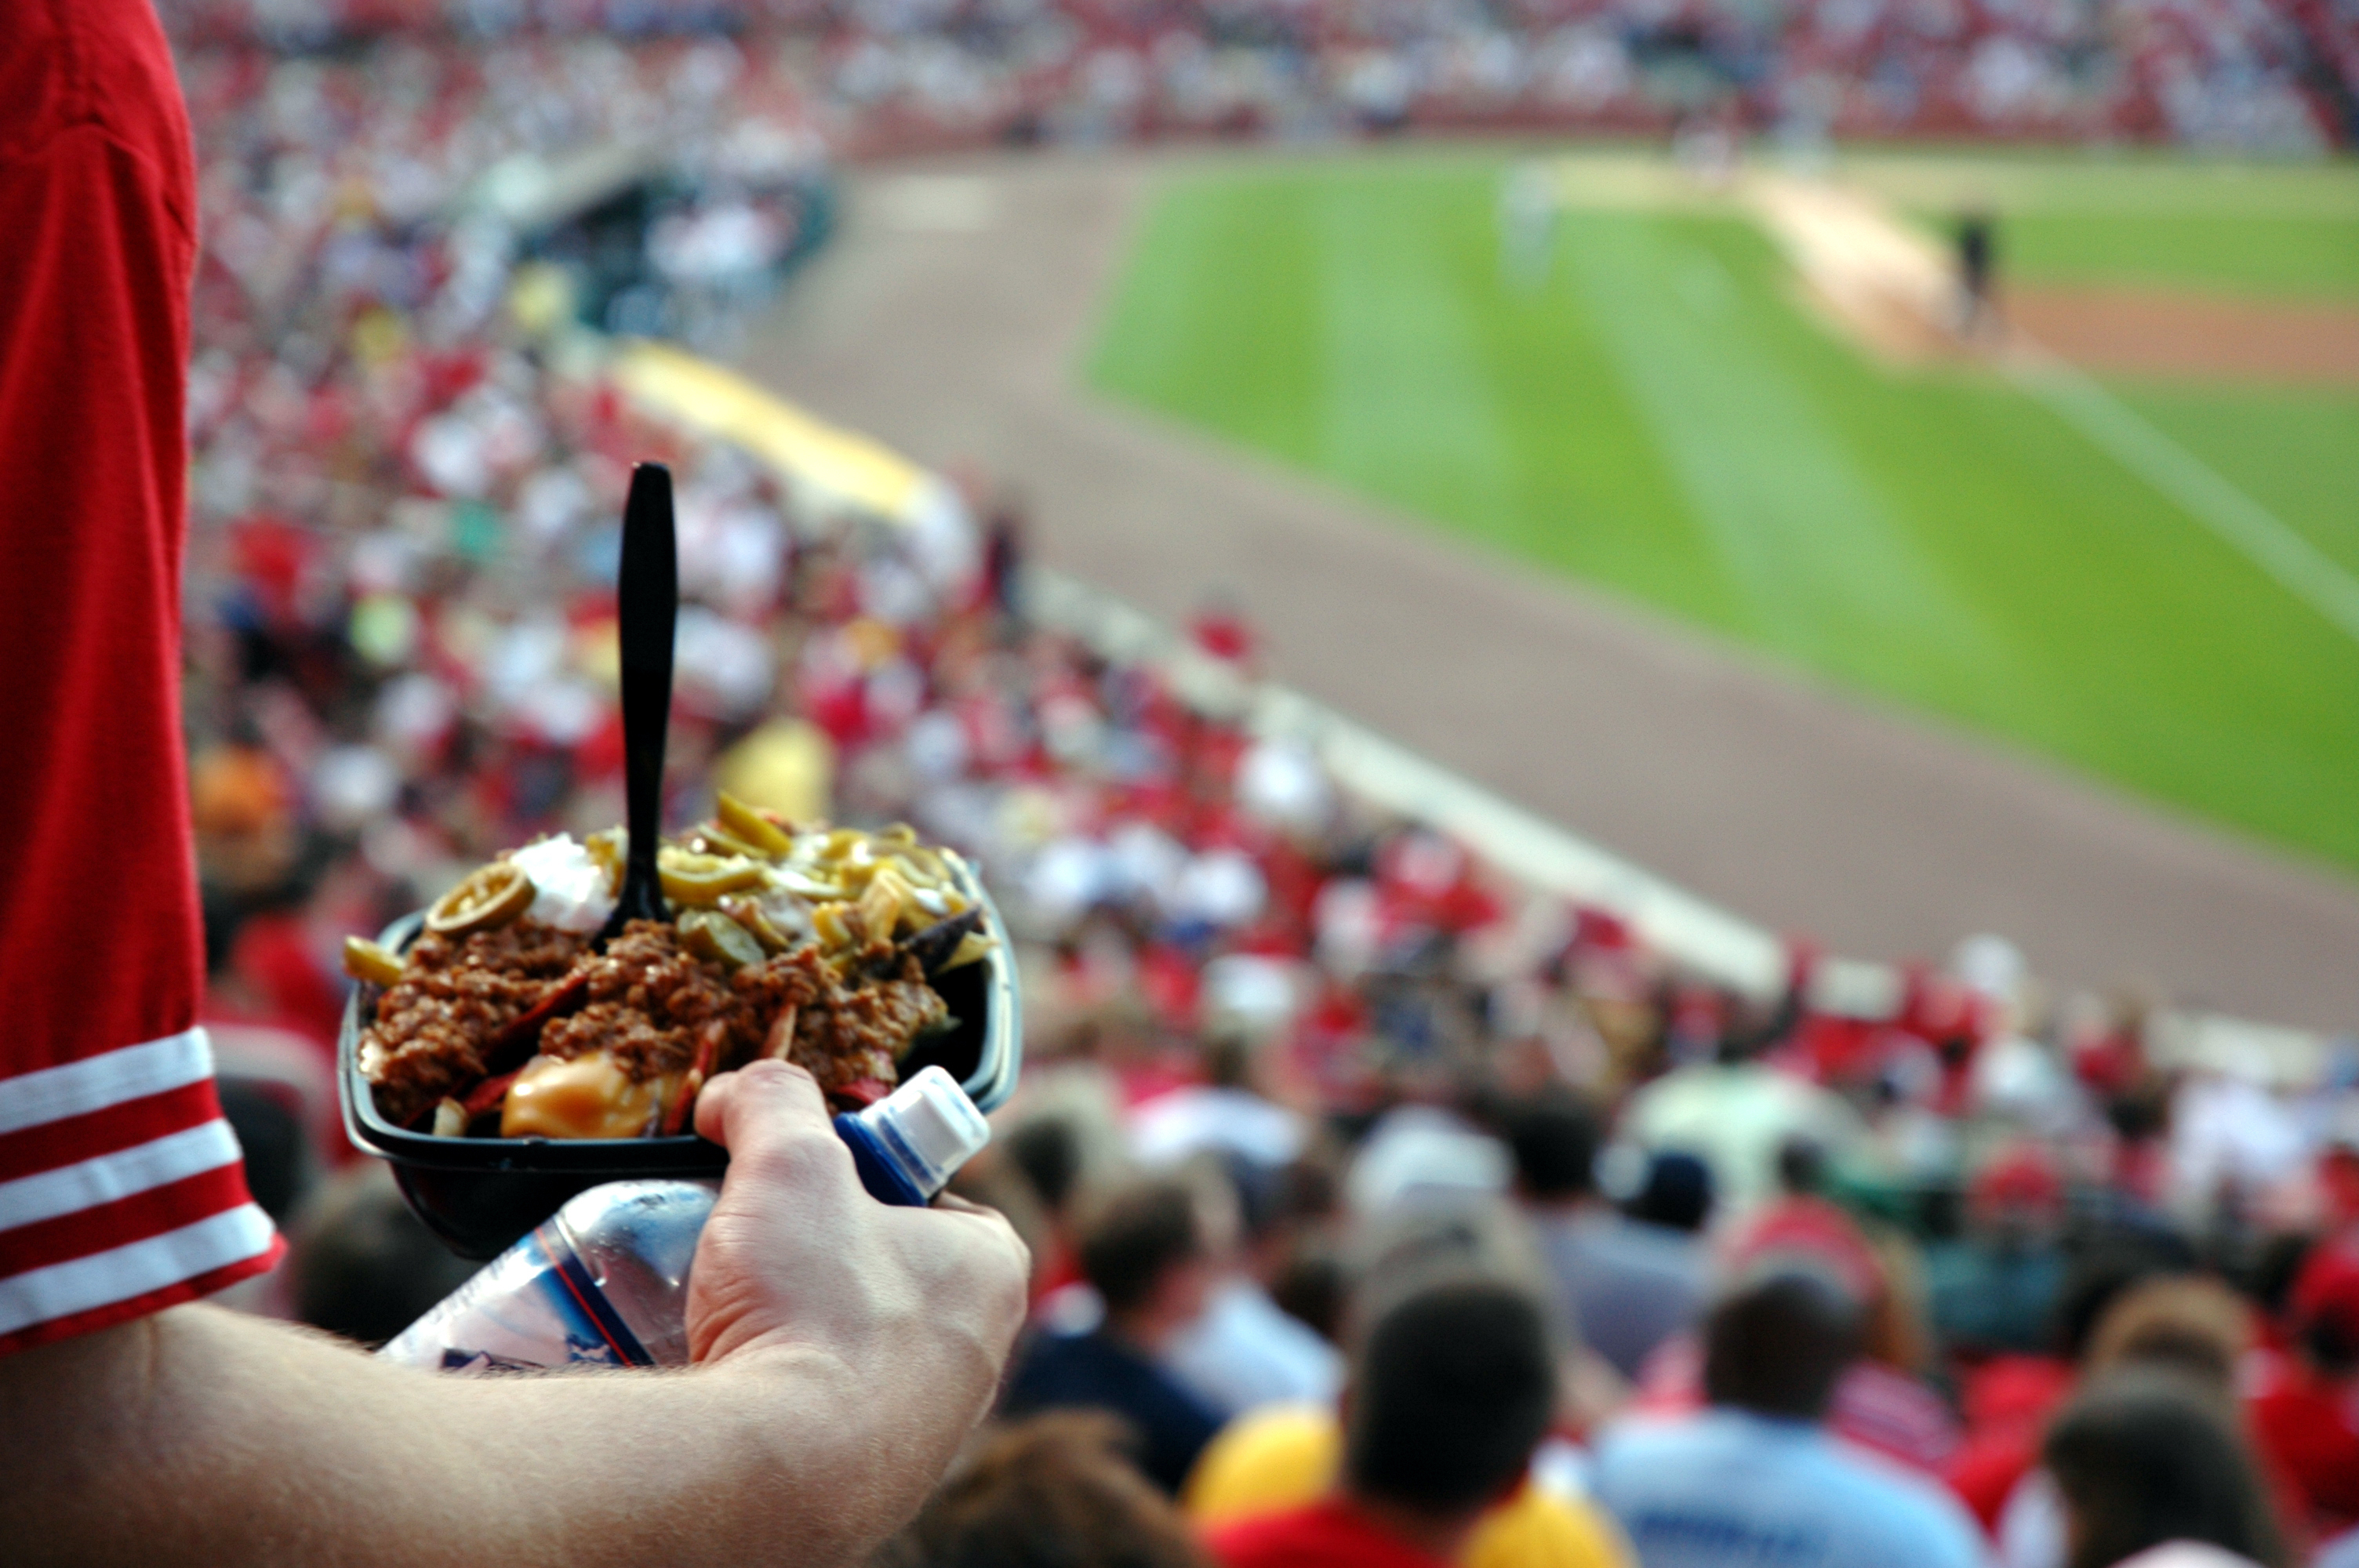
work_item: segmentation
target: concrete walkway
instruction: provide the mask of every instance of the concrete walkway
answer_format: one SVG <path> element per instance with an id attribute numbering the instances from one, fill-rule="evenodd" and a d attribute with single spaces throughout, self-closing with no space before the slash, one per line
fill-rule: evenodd
<path id="1" fill-rule="evenodd" d="M 741 346 L 744 368 L 792 398 L 938 466 L 971 461 L 1023 487 L 1039 558 L 1176 622 L 1214 587 L 1234 591 L 1266 636 L 1270 674 L 1744 916 L 1867 959 L 1941 954 L 1967 933 L 1997 930 L 2021 945 L 2037 972 L 2064 984 L 2145 983 L 2161 999 L 2307 1027 L 2359 1030 L 2359 884 L 2122 795 L 2038 759 L 1814 682 L 1622 601 L 1522 564 L 1480 554 L 1418 522 L 1086 393 L 1073 371 L 1145 197 L 1168 159 L 1114 155 L 987 158 L 879 168 L 852 177 L 841 236 Z"/>

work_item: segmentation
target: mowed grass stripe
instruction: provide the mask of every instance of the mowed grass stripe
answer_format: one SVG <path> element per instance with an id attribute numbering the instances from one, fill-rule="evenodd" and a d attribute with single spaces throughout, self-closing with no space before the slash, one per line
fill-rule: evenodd
<path id="1" fill-rule="evenodd" d="M 1565 221 L 1559 245 L 1580 303 L 1611 342 L 1622 381 L 1645 414 L 1658 449 L 1745 604 L 1749 631 L 1816 665 L 1843 665 L 1850 649 L 1871 645 L 1917 655 L 1955 672 L 1988 670 L 2002 650 L 1941 567 L 1924 551 L 1880 483 L 1854 460 L 1852 445 L 1830 422 L 1817 395 L 1792 373 L 1757 297 L 1765 265 L 1749 228 L 1733 221 L 1654 220 L 1581 214 Z"/>
<path id="2" fill-rule="evenodd" d="M 1502 278 L 1495 235 L 1499 168 L 1456 159 L 1270 169 L 1177 182 L 1154 212 L 1091 370 L 1099 385 L 1411 512 L 1472 539 L 1646 600 L 1812 670 L 2013 738 L 2157 796 L 2359 866 L 2359 817 L 2343 806 L 2359 759 L 2359 648 L 2050 411 L 1993 375 L 1894 376 L 1876 369 L 1795 307 L 1782 261 L 1741 219 L 1587 213 L 1563 219 L 1553 275 L 1528 291 Z M 2333 477 L 2351 459 L 2314 445 L 2343 429 L 2337 400 L 2271 395 L 2296 416 L 2270 423 L 2237 393 L 2218 400 L 2260 434 L 2187 444 L 2239 484 L 2258 466 L 2328 475 L 2252 486 L 2254 495 L 2342 560 L 2355 542 Z M 2208 423 L 2206 394 L 2135 403 L 2177 438 Z"/>
<path id="3" fill-rule="evenodd" d="M 1468 269 L 1483 261 L 1465 242 L 1467 225 L 1444 222 L 1404 231 L 1387 220 L 1383 202 L 1368 191 L 1340 192 L 1310 210 L 1310 230 L 1320 256 L 1354 255 L 1355 265 L 1324 268 L 1319 299 L 1323 414 L 1317 446 L 1319 466 L 1353 474 L 1379 492 L 1403 495 L 1423 511 L 1442 504 L 1478 514 L 1499 514 L 1513 506 L 1518 465 L 1502 422 L 1492 364 L 1473 328 L 1470 301 L 1479 296 Z"/>

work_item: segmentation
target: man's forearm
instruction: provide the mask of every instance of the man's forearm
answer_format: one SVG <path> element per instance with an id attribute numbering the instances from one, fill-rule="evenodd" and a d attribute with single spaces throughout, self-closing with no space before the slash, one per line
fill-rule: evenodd
<path id="1" fill-rule="evenodd" d="M 306 1332 L 199 1305 L 84 1337 L 0 1358 L 0 1533 L 7 1563 L 475 1563 L 851 1564 L 915 1509 L 986 1406 L 1024 1314 L 1025 1252 L 1002 1218 L 964 1206 L 897 1209 L 867 1198 L 811 1076 L 780 1062 L 716 1077 L 698 1098 L 698 1130 L 732 1151 L 729 1175 L 698 1246 L 688 1321 L 702 1364 L 684 1370 L 450 1379 L 377 1361 Z"/>
<path id="2" fill-rule="evenodd" d="M 447 1380 L 382 1363 L 300 1331 L 198 1305 L 0 1361 L 0 1508 L 14 1562 L 158 1561 L 425 1563 L 744 1563 L 789 1548 L 797 1563 L 853 1563 L 913 1509 L 949 1458 L 961 1422 L 904 1420 L 911 1390 L 864 1389 L 842 1362 L 815 1348 L 765 1349 L 687 1371 Z"/>

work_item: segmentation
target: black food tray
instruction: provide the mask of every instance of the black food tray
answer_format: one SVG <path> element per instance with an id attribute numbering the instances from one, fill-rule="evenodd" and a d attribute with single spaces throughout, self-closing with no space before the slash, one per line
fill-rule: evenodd
<path id="1" fill-rule="evenodd" d="M 357 1062 L 364 988 L 355 987 L 347 1002 L 339 1040 L 338 1091 L 346 1131 L 357 1147 L 387 1161 L 409 1206 L 456 1254 L 475 1260 L 495 1257 L 584 1189 L 615 1180 L 712 1177 L 727 1165 L 725 1150 L 694 1134 L 616 1140 L 442 1138 L 401 1128 L 381 1115 Z M 984 910 L 984 929 L 996 940 L 984 958 L 941 975 L 935 985 L 958 1025 L 919 1043 L 901 1065 L 904 1078 L 928 1065 L 941 1065 L 986 1113 L 1003 1104 L 1014 1088 L 1021 1063 L 1020 1000 L 1012 948 L 998 912 L 975 877 L 961 867 L 962 890 Z M 404 951 L 422 926 L 422 914 L 411 914 L 389 926 L 379 940 L 395 951 Z"/>

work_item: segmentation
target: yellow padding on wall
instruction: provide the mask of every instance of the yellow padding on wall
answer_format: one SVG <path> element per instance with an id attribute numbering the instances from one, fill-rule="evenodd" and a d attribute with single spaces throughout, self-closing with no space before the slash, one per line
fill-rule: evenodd
<path id="1" fill-rule="evenodd" d="M 827 501 L 847 505 L 888 520 L 912 522 L 929 476 L 916 465 L 870 438 L 839 429 L 802 411 L 741 375 L 666 344 L 637 341 L 619 349 L 609 373 L 625 396 L 651 415 L 740 446 Z"/>

